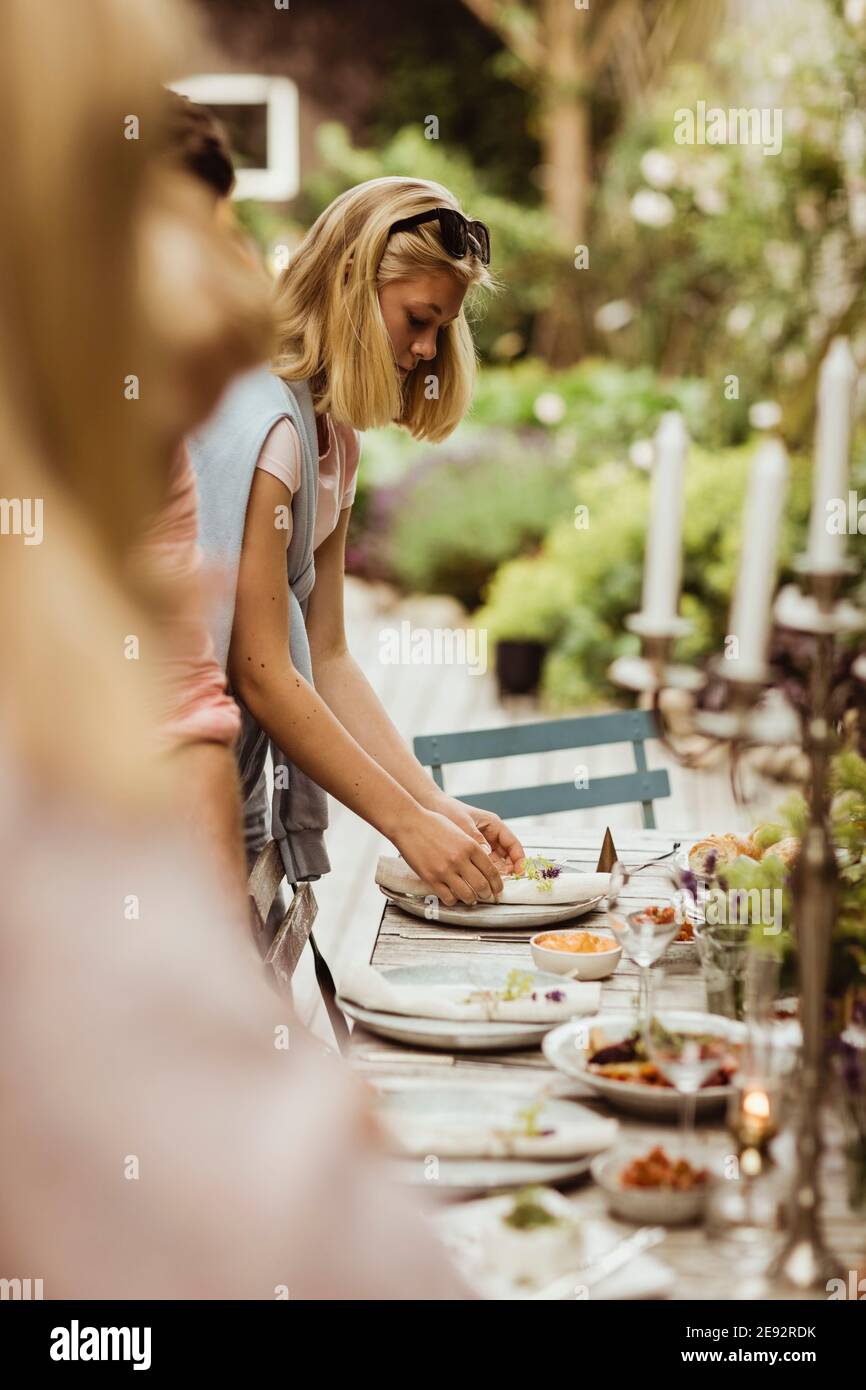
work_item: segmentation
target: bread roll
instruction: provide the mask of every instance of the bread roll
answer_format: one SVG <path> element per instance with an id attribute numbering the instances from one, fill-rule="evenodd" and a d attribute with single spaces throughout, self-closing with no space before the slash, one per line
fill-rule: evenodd
<path id="1" fill-rule="evenodd" d="M 716 856 L 716 866 L 731 862 L 742 854 L 756 859 L 758 856 L 750 840 L 735 834 L 724 834 L 722 835 L 712 835 L 696 843 L 689 852 L 688 859 L 690 869 L 695 873 L 706 874 L 706 859 L 713 851 Z"/>
<path id="2" fill-rule="evenodd" d="M 793 866 L 798 857 L 800 849 L 800 840 L 796 837 L 787 837 L 771 845 L 762 855 L 761 858 L 777 857 L 788 867 Z"/>

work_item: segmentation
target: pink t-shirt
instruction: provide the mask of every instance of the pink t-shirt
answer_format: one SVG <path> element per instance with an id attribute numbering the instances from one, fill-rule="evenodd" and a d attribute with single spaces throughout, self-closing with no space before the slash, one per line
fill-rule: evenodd
<path id="1" fill-rule="evenodd" d="M 319 474 L 314 543 L 314 550 L 335 530 L 342 510 L 352 505 L 354 499 L 360 455 L 360 433 L 348 425 L 334 423 L 327 414 L 328 445 L 319 455 Z M 294 424 L 284 416 L 273 426 L 262 446 L 256 467 L 280 479 L 294 496 L 301 486 L 302 462 L 299 438 Z M 286 545 L 291 540 L 291 517 L 286 532 Z"/>

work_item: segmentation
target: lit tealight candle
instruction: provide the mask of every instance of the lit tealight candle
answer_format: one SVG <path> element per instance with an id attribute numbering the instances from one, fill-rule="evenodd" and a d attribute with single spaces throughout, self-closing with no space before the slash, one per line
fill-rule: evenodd
<path id="1" fill-rule="evenodd" d="M 738 1121 L 739 1137 L 742 1143 L 754 1147 L 762 1145 L 775 1133 L 773 1121 L 771 1099 L 767 1090 L 759 1086 L 744 1088 L 741 1094 Z"/>

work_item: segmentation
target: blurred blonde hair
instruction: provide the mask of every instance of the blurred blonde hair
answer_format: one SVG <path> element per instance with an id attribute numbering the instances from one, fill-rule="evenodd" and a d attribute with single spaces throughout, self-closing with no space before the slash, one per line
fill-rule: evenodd
<path id="1" fill-rule="evenodd" d="M 203 196 L 199 205 L 188 180 L 161 171 L 162 82 L 188 40 L 187 24 L 171 0 L 131 6 L 124 0 L 86 0 L 86 5 L 40 5 L 28 0 L 4 0 L 0 74 L 0 126 L 7 134 L 0 218 L 0 498 L 41 500 L 45 527 L 41 544 L 25 545 L 22 536 L 0 534 L 0 729 L 35 778 L 115 804 L 151 806 L 167 792 L 153 738 L 155 647 L 146 609 L 155 599 L 131 573 L 126 558 L 165 495 L 169 466 L 180 438 L 215 402 L 230 373 L 267 355 L 269 314 L 221 247 Z M 125 639 L 139 639 L 141 660 L 126 660 Z M 130 378 L 138 378 L 138 397 L 131 399 Z"/>
<path id="2" fill-rule="evenodd" d="M 445 270 L 467 289 L 496 287 L 494 279 L 476 256 L 454 259 L 443 249 L 435 221 L 388 237 L 389 227 L 396 221 L 439 206 L 460 210 L 453 193 L 434 181 L 401 177 L 382 177 L 357 185 L 335 199 L 311 227 L 278 280 L 275 304 L 279 347 L 273 370 L 286 381 L 309 379 L 318 410 L 362 430 L 397 421 L 416 438 L 440 441 L 453 431 L 469 409 L 476 375 L 476 350 L 463 308 L 452 324 L 439 330 L 437 356 L 402 382 L 376 292 L 387 284 Z M 438 378 L 438 398 L 426 399 L 425 376 Z"/>

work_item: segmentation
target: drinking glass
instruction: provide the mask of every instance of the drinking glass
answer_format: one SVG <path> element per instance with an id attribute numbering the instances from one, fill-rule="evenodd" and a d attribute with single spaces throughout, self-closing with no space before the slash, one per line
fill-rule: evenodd
<path id="1" fill-rule="evenodd" d="M 627 957 L 637 964 L 640 970 L 640 978 L 638 1006 L 641 1025 L 646 1021 L 649 1009 L 649 972 L 651 967 L 664 953 L 669 945 L 678 934 L 682 924 L 680 907 L 671 898 L 665 902 L 650 905 L 657 908 L 673 908 L 673 920 L 669 922 L 654 921 L 649 908 L 619 916 L 612 912 L 606 922 Z"/>
<path id="2" fill-rule="evenodd" d="M 705 922 L 694 929 L 705 985 L 708 1012 L 742 1021 L 745 1012 L 746 976 L 751 928 L 744 925 L 712 925 Z"/>
<path id="3" fill-rule="evenodd" d="M 705 1013 L 675 1005 L 676 991 L 665 987 L 664 977 L 660 977 L 653 992 L 652 1006 L 642 1030 L 648 1058 L 684 1099 L 681 1114 L 681 1134 L 684 1150 L 689 1146 L 693 1137 L 697 1094 L 714 1073 L 726 1062 L 737 1059 L 739 1047 L 745 1040 L 745 1028 L 719 1017 L 710 1023 Z"/>

